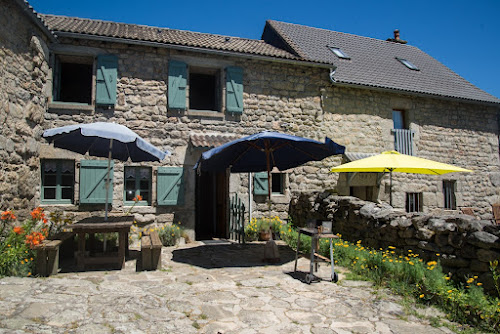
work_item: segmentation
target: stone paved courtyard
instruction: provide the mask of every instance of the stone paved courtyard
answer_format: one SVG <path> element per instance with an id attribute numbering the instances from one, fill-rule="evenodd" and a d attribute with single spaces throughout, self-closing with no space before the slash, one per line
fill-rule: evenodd
<path id="1" fill-rule="evenodd" d="M 367 282 L 347 281 L 341 273 L 339 284 L 329 283 L 330 267 L 325 264 L 320 266 L 318 275 L 326 280 L 308 285 L 303 282 L 305 272 L 309 267 L 308 259 L 300 258 L 299 273 L 293 274 L 294 252 L 285 245 L 280 245 L 281 262 L 275 265 L 266 265 L 262 260 L 265 245 L 205 244 L 197 242 L 178 247 L 163 248 L 162 271 L 135 272 L 135 260 L 129 259 L 124 270 L 116 271 L 65 272 L 49 278 L 17 278 L 11 277 L 0 279 L 0 333 L 339 333 L 451 333 L 450 329 L 432 327 L 427 319 L 432 316 L 438 316 L 439 312 L 433 309 L 415 309 L 420 316 L 408 314 L 398 302 L 400 298 L 385 290 L 375 291 Z"/>

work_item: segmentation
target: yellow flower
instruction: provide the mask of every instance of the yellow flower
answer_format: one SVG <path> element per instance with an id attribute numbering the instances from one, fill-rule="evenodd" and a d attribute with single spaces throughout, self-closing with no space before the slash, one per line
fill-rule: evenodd
<path id="1" fill-rule="evenodd" d="M 446 280 L 450 280 L 450 277 L 446 276 L 443 278 Z"/>
<path id="2" fill-rule="evenodd" d="M 396 247 L 390 246 L 387 248 L 392 249 L 396 249 Z"/>
<path id="3" fill-rule="evenodd" d="M 423 298 L 425 295 L 424 294 L 420 294 L 419 298 Z"/>
<path id="4" fill-rule="evenodd" d="M 411 261 L 408 262 L 408 263 L 413 266 L 415 264 Z"/>
<path id="5" fill-rule="evenodd" d="M 478 281 L 477 286 L 481 286 L 482 284 L 483 283 L 479 282 Z"/>
<path id="6" fill-rule="evenodd" d="M 412 252 L 411 248 L 409 251 L 408 249 L 408 253 L 412 253 Z"/>
<path id="7" fill-rule="evenodd" d="M 446 291 L 449 293 L 450 293 L 454 292 L 451 290 Z"/>
<path id="8" fill-rule="evenodd" d="M 426 264 L 429 266 L 433 266 L 437 265 L 437 262 L 435 261 L 430 261 Z"/>
<path id="9" fill-rule="evenodd" d="M 469 284 L 473 282 L 474 280 L 474 278 L 469 278 L 466 282 Z"/>

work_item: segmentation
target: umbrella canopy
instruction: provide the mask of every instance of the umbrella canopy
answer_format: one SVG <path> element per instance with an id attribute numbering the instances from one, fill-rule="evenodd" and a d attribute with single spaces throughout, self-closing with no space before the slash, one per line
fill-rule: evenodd
<path id="1" fill-rule="evenodd" d="M 395 151 L 386 151 L 374 156 L 354 161 L 331 168 L 331 172 L 389 172 L 391 179 L 391 185 L 390 183 L 391 193 L 390 203 L 392 206 L 392 172 L 396 172 L 420 174 L 425 174 L 440 175 L 455 172 L 473 172 L 467 169 L 418 157 L 406 155 Z"/>
<path id="2" fill-rule="evenodd" d="M 310 139 L 276 132 L 263 132 L 241 138 L 212 149 L 203 153 L 195 168 L 199 168 L 203 171 L 222 171 L 228 168 L 233 172 L 259 172 L 269 170 L 276 166 L 279 170 L 284 170 L 298 166 L 310 161 L 319 161 L 331 155 L 341 154 L 345 151 L 345 147 L 334 142 L 330 139 L 326 138 L 324 143 Z"/>
<path id="3" fill-rule="evenodd" d="M 268 171 L 268 183 L 270 178 L 270 172 L 275 166 L 280 170 L 284 170 L 298 166 L 310 161 L 319 161 L 331 155 L 341 154 L 345 151 L 345 147 L 334 142 L 330 139 L 326 138 L 324 143 L 310 139 L 281 133 L 266 131 L 235 140 L 205 152 L 202 155 L 195 167 L 203 171 L 222 171 L 230 168 L 231 172 L 255 172 Z M 270 196 L 271 187 L 268 187 Z"/>
<path id="4" fill-rule="evenodd" d="M 70 125 L 46 130 L 43 135 L 50 143 L 54 143 L 55 147 L 66 149 L 78 153 L 83 154 L 87 153 L 92 156 L 103 157 L 109 157 L 110 149 L 110 141 L 113 140 L 113 146 L 111 152 L 111 158 L 123 161 L 127 161 L 129 159 L 134 162 L 149 161 L 162 161 L 169 152 L 164 152 L 147 142 L 134 132 L 125 126 L 114 123 L 100 122 L 95 123 Z"/>
<path id="5" fill-rule="evenodd" d="M 72 125 L 45 130 L 42 136 L 56 147 L 82 154 L 87 153 L 92 156 L 103 157 L 108 157 L 108 163 L 106 185 L 105 214 L 105 220 L 107 220 L 108 206 L 110 167 L 111 159 L 117 159 L 125 162 L 129 159 L 134 162 L 149 161 L 162 161 L 169 152 L 164 152 L 154 146 L 143 139 L 134 132 L 125 126 L 114 123 L 96 122 L 96 123 Z"/>

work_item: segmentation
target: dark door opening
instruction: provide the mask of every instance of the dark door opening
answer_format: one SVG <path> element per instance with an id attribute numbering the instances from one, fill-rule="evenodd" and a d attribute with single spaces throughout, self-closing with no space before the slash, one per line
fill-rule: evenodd
<path id="1" fill-rule="evenodd" d="M 204 172 L 196 176 L 196 227 L 195 225 L 196 240 L 205 240 L 215 238 L 228 238 L 228 228 L 227 219 L 229 184 L 229 178 L 226 172 Z"/>

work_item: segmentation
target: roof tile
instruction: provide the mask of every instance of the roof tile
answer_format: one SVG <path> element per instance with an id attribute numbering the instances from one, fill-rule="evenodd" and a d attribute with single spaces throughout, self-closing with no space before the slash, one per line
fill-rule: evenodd
<path id="1" fill-rule="evenodd" d="M 406 44 L 402 44 L 355 35 L 300 25 L 276 21 L 268 21 L 266 26 L 271 28 L 300 56 L 304 59 L 313 62 L 322 62 L 331 63 L 337 67 L 333 77 L 339 83 L 367 86 L 462 99 L 489 102 L 500 103 L 500 99 L 482 90 L 466 80 L 438 61 L 416 47 Z M 339 59 L 334 53 L 329 50 L 329 46 L 337 47 L 349 55 L 351 59 Z M 396 57 L 407 59 L 419 68 L 419 71 L 411 70 L 398 61 Z"/>
<path id="2" fill-rule="evenodd" d="M 53 15 L 42 15 L 43 19 L 53 31 L 92 35 L 153 42 L 169 45 L 175 45 L 234 52 L 238 53 L 260 55 L 286 59 L 299 60 L 296 56 L 286 51 L 276 47 L 261 40 L 257 40 L 195 32 L 139 25 L 120 23 L 114 22 Z"/>

